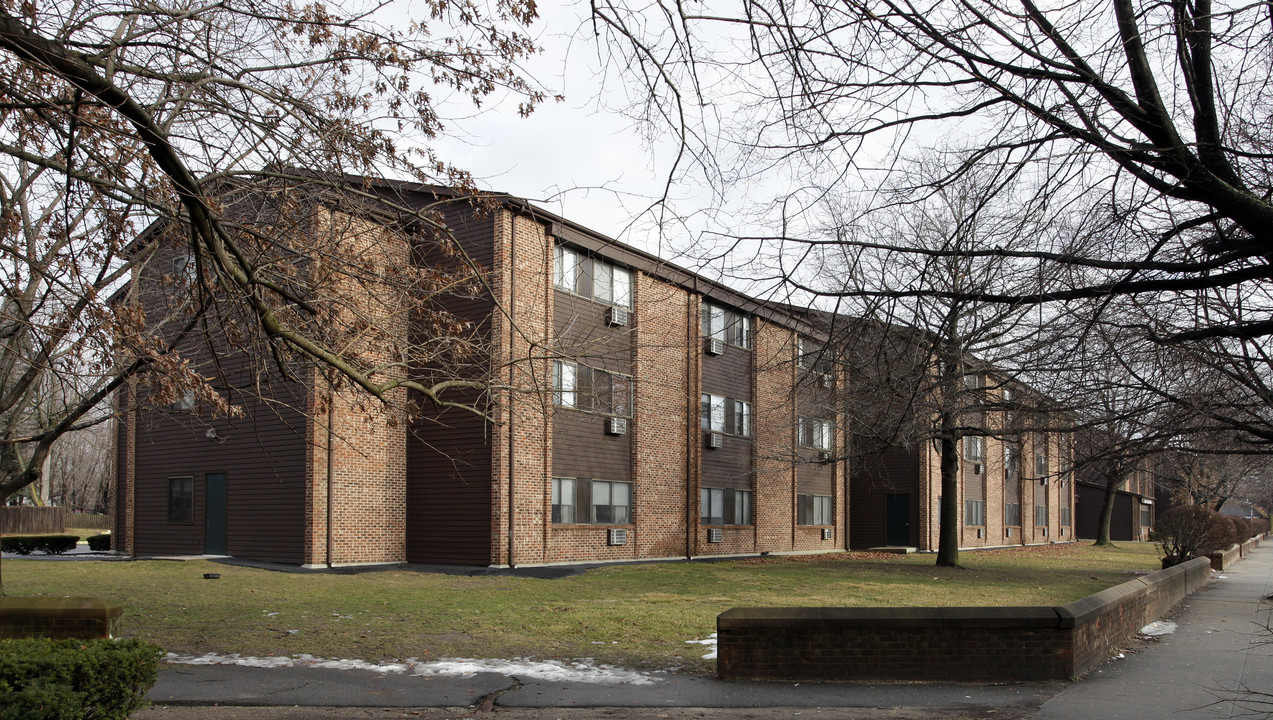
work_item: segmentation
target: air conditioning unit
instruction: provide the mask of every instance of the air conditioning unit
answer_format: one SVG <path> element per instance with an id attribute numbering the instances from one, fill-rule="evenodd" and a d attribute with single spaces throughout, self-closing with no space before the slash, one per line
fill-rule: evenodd
<path id="1" fill-rule="evenodd" d="M 832 388 L 834 384 L 832 375 L 829 373 L 821 373 L 819 376 L 819 383 L 822 388 Z"/>
<path id="2" fill-rule="evenodd" d="M 608 325 L 619 327 L 624 326 L 628 326 L 630 322 L 630 314 L 628 309 L 615 306 L 610 306 L 606 312 L 606 321 Z"/>
<path id="3" fill-rule="evenodd" d="M 1046 537 L 1048 534 L 1048 528 L 1044 527 L 1040 529 L 1042 530 L 1041 535 Z"/>
<path id="4" fill-rule="evenodd" d="M 1040 478 L 1039 481 L 1041 486 L 1047 486 L 1049 483 L 1048 478 L 1044 477 L 1045 478 Z"/>
<path id="5" fill-rule="evenodd" d="M 723 340 L 715 338 L 708 338 L 706 341 L 706 352 L 711 355 L 722 355 L 725 351 L 725 343 Z"/>
<path id="6" fill-rule="evenodd" d="M 818 461 L 821 463 L 827 463 L 831 462 L 832 458 L 832 453 L 824 450 L 818 452 Z"/>
<path id="7" fill-rule="evenodd" d="M 1012 528 L 1005 528 L 1005 537 L 1009 537 L 1008 538 L 1012 537 Z"/>
<path id="8" fill-rule="evenodd" d="M 977 538 L 980 538 L 979 539 L 984 537 L 984 528 L 978 528 L 977 531 Z"/>
<path id="9" fill-rule="evenodd" d="M 831 540 L 833 537 L 833 528 L 823 528 L 821 531 L 821 539 L 825 541 L 826 540 Z"/>
<path id="10" fill-rule="evenodd" d="M 628 419 L 619 417 L 607 417 L 605 425 L 605 430 L 608 435 L 625 435 L 628 430 Z"/>
<path id="11" fill-rule="evenodd" d="M 607 544 L 613 546 L 627 544 L 627 529 L 612 528 L 608 530 L 607 539 Z"/>
<path id="12" fill-rule="evenodd" d="M 982 465 L 979 463 L 975 463 L 973 467 L 973 474 L 978 475 L 982 473 Z"/>
<path id="13" fill-rule="evenodd" d="M 723 541 L 723 530 L 719 528 L 709 528 L 707 534 L 709 543 L 719 543 Z"/>
<path id="14" fill-rule="evenodd" d="M 723 447 L 723 435 L 719 433 L 707 433 L 705 437 L 705 444 L 708 449 L 718 449 Z"/>

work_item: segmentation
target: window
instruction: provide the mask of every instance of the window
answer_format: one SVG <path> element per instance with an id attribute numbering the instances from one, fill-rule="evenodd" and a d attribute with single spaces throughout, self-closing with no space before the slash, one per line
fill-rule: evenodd
<path id="1" fill-rule="evenodd" d="M 1035 526 L 1048 526 L 1048 510 L 1046 505 L 1035 505 Z"/>
<path id="2" fill-rule="evenodd" d="M 802 368 L 807 368 L 820 375 L 828 375 L 831 371 L 831 364 L 825 355 L 824 346 L 805 337 L 799 337 L 798 342 L 798 350 L 797 365 Z"/>
<path id="3" fill-rule="evenodd" d="M 1049 475 L 1048 450 L 1048 439 L 1046 435 L 1037 435 L 1035 442 L 1035 473 L 1036 477 L 1045 477 Z"/>
<path id="4" fill-rule="evenodd" d="M 197 273 L 197 266 L 194 257 L 188 254 L 181 253 L 173 257 L 172 264 L 173 276 L 177 279 L 190 283 L 194 281 Z"/>
<path id="5" fill-rule="evenodd" d="M 976 436 L 970 435 L 964 437 L 964 446 L 965 460 L 972 462 L 983 462 L 985 453 L 985 438 L 981 436 Z"/>
<path id="6" fill-rule="evenodd" d="M 802 525 L 833 525 L 833 515 L 832 498 L 828 496 L 802 494 L 797 496 L 797 524 Z"/>
<path id="7" fill-rule="evenodd" d="M 751 348 L 751 325 L 749 317 L 736 311 L 705 303 L 702 308 L 702 335 L 706 337 L 724 341 L 729 344 L 745 348 Z"/>
<path id="8" fill-rule="evenodd" d="M 168 512 L 168 523 L 193 523 L 194 477 L 175 477 L 169 479 Z"/>
<path id="9" fill-rule="evenodd" d="M 602 481 L 592 480 L 591 485 L 591 523 L 596 524 L 630 524 L 631 494 L 631 483 Z"/>
<path id="10" fill-rule="evenodd" d="M 552 522 L 559 524 L 575 524 L 575 503 L 576 497 L 574 479 L 553 478 L 552 483 Z"/>
<path id="11" fill-rule="evenodd" d="M 1020 526 L 1021 522 L 1021 508 L 1019 503 L 1005 503 L 1005 517 L 1004 522 L 1005 526 Z"/>
<path id="12" fill-rule="evenodd" d="M 1004 443 L 1004 453 L 1005 473 L 1008 478 L 1015 478 L 1019 476 L 1020 470 L 1020 461 L 1021 451 L 1020 446 L 1013 442 L 1009 441 Z"/>
<path id="13" fill-rule="evenodd" d="M 632 385 L 630 377 L 611 373 L 566 361 L 554 361 L 553 397 L 554 405 L 630 418 L 632 410 Z"/>
<path id="14" fill-rule="evenodd" d="M 750 436 L 751 422 L 751 407 L 750 403 L 716 395 L 702 394 L 702 430 L 709 432 L 714 432 L 745 436 Z"/>
<path id="15" fill-rule="evenodd" d="M 833 428 L 831 421 L 801 417 L 798 426 L 799 444 L 803 447 L 815 448 L 821 450 L 832 450 Z"/>
<path id="16" fill-rule="evenodd" d="M 985 526 L 984 501 L 967 499 L 965 502 L 965 526 Z"/>
<path id="17" fill-rule="evenodd" d="M 631 271 L 596 258 L 584 255 L 573 249 L 558 244 L 555 248 L 554 281 L 557 288 L 607 304 L 630 308 L 632 280 Z"/>
<path id="18" fill-rule="evenodd" d="M 556 524 L 629 524 L 631 520 L 632 491 L 631 483 L 586 479 L 564 478 L 552 478 L 552 522 Z"/>
<path id="19" fill-rule="evenodd" d="M 1060 523 L 1062 527 L 1069 527 L 1071 524 L 1071 511 L 1069 507 L 1062 507 L 1060 510 Z"/>
<path id="20" fill-rule="evenodd" d="M 1142 527 L 1149 527 L 1152 525 L 1151 518 L 1151 506 L 1142 504 L 1139 509 L 1139 525 Z"/>
<path id="21" fill-rule="evenodd" d="M 174 411 L 189 411 L 194 409 L 195 403 L 195 396 L 193 390 L 185 390 L 178 399 L 169 405 L 169 408 Z"/>
<path id="22" fill-rule="evenodd" d="M 753 491 L 716 488 L 703 488 L 700 492 L 700 519 L 702 525 L 752 525 Z"/>

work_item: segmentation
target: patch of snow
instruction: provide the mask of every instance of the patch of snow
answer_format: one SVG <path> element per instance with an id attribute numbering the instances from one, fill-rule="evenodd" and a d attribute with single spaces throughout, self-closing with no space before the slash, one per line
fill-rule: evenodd
<path id="1" fill-rule="evenodd" d="M 717 659 L 717 633 L 713 633 L 706 639 L 684 641 L 688 644 L 699 644 L 711 647 L 711 651 L 703 655 L 703 659 Z"/>
<path id="2" fill-rule="evenodd" d="M 1173 634 L 1177 629 L 1177 623 L 1170 621 L 1156 621 L 1147 625 L 1140 629 L 1139 634 L 1147 636 L 1159 636 Z"/>
<path id="3" fill-rule="evenodd" d="M 330 659 L 301 654 L 288 657 L 258 657 L 209 653 L 201 656 L 168 653 L 164 660 L 171 664 L 206 665 L 234 665 L 257 668 L 307 667 L 346 670 L 359 670 L 389 674 L 406 674 L 417 676 L 471 677 L 479 673 L 494 673 L 538 680 L 608 684 L 650 685 L 661 679 L 648 674 L 603 664 L 598 665 L 587 659 L 565 662 L 553 660 L 538 661 L 527 658 L 517 658 L 512 660 L 447 658 L 426 662 L 411 658 L 403 662 L 375 663 L 353 659 Z"/>

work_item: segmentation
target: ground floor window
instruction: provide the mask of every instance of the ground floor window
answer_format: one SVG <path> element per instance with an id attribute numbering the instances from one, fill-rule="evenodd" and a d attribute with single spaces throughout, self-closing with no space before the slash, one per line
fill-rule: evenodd
<path id="1" fill-rule="evenodd" d="M 1035 526 L 1048 526 L 1048 511 L 1046 505 L 1035 505 Z"/>
<path id="2" fill-rule="evenodd" d="M 803 494 L 797 496 L 797 524 L 802 525 L 834 525 L 833 514 L 832 497 L 827 496 Z"/>
<path id="3" fill-rule="evenodd" d="M 1151 526 L 1151 506 L 1141 504 L 1140 509 L 1139 508 L 1140 522 L 1140 527 L 1147 527 Z"/>
<path id="4" fill-rule="evenodd" d="M 1004 526 L 1020 526 L 1021 522 L 1021 509 L 1019 503 L 1005 503 L 1005 515 Z"/>
<path id="5" fill-rule="evenodd" d="M 168 523 L 186 523 L 193 522 L 193 512 L 194 486 L 193 477 L 175 477 L 169 479 L 168 510 Z"/>
<path id="6" fill-rule="evenodd" d="M 753 495 L 752 491 L 721 488 L 702 488 L 700 492 L 700 522 L 705 525 L 752 525 L 752 515 Z"/>
<path id="7" fill-rule="evenodd" d="M 1062 507 L 1060 510 L 1060 519 L 1062 527 L 1069 527 L 1071 524 L 1071 511 L 1069 507 Z"/>
<path id="8" fill-rule="evenodd" d="M 985 522 L 984 501 L 968 499 L 965 502 L 965 526 L 984 526 Z"/>
<path id="9" fill-rule="evenodd" d="M 629 524 L 631 520 L 632 492 L 631 483 L 577 478 L 553 478 L 552 483 L 552 523 L 557 524 Z"/>

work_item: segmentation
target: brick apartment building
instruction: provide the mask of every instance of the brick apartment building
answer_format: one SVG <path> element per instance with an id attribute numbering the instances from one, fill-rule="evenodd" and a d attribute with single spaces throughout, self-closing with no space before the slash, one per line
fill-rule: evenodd
<path id="1" fill-rule="evenodd" d="M 118 398 L 124 416 L 117 434 L 116 536 L 118 549 L 133 555 L 212 554 L 312 566 L 414 562 L 500 566 L 845 549 L 847 545 L 847 466 L 842 422 L 818 400 L 843 379 L 813 360 L 814 331 L 795 317 L 515 199 L 486 214 L 449 208 L 446 223 L 473 259 L 490 270 L 489 295 L 456 301 L 455 310 L 484 327 L 497 394 L 491 404 L 492 422 L 455 410 L 426 413 L 407 426 L 362 409 L 353 394 L 339 392 L 329 408 L 320 407 L 317 381 L 277 384 L 266 398 L 228 394 L 244 416 L 183 418 L 148 407 L 136 386 Z M 403 202 L 429 202 L 432 191 L 391 186 Z M 410 254 L 383 232 L 384 253 L 403 262 Z M 184 261 L 178 249 L 152 263 L 152 274 Z M 143 274 L 136 285 L 156 282 Z"/>
<path id="2" fill-rule="evenodd" d="M 489 294 L 455 300 L 451 310 L 478 323 L 489 351 L 491 420 L 453 409 L 425 412 L 409 424 L 391 422 L 345 391 L 323 406 L 319 379 L 275 384 L 265 395 L 224 393 L 245 411 L 240 418 L 185 416 L 155 409 L 136 385 L 117 399 L 124 419 L 117 427 L 116 548 L 133 555 L 224 555 L 309 566 L 414 562 L 495 566 L 841 550 L 887 544 L 936 549 L 939 484 L 933 445 L 891 451 L 849 474 L 849 441 L 833 399 L 849 378 L 821 352 L 827 336 L 807 312 L 754 299 L 515 199 L 486 214 L 450 205 L 445 223 L 469 255 L 489 272 Z M 1022 443 L 971 437 L 964 443 L 962 521 L 965 548 L 1070 541 L 1073 488 L 1061 437 L 1039 434 Z M 387 230 L 359 220 L 363 251 L 382 253 L 392 262 L 410 262 L 411 252 Z M 133 287 L 148 288 L 164 268 L 187 265 L 180 250 L 165 250 Z M 398 202 L 424 204 L 437 198 L 430 189 L 389 185 Z M 314 232 L 337 226 L 336 211 L 327 209 Z"/>

